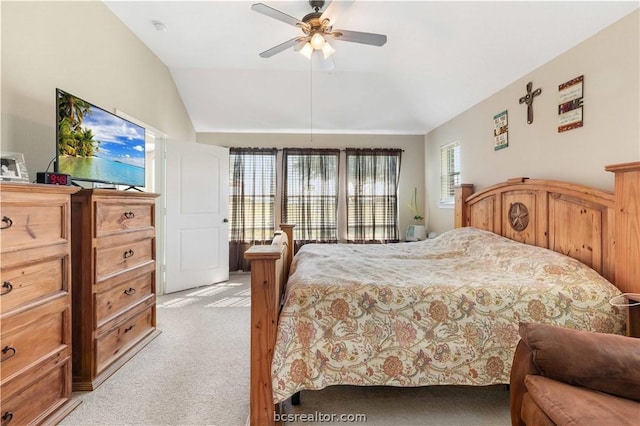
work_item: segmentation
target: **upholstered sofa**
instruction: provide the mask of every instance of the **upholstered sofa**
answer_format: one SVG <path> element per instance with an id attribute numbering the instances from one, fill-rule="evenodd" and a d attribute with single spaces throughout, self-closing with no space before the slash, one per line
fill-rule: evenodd
<path id="1" fill-rule="evenodd" d="M 510 379 L 510 404 L 512 425 L 582 425 L 605 426 L 640 425 L 640 339 L 617 335 L 580 331 L 541 324 L 520 323 L 521 340 L 516 349 Z"/>

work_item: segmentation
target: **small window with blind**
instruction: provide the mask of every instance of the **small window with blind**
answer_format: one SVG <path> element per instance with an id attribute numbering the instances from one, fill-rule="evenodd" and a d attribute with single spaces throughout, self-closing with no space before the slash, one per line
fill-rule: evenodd
<path id="1" fill-rule="evenodd" d="M 440 180 L 441 184 L 440 195 L 440 204 L 443 206 L 452 207 L 454 203 L 454 187 L 460 184 L 460 151 L 459 142 L 453 142 L 453 143 L 442 146 L 440 151 L 441 161 L 441 176 Z"/>

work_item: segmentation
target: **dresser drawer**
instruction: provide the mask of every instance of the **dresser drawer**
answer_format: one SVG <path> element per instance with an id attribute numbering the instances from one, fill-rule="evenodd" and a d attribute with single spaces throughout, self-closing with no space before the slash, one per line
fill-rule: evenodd
<path id="1" fill-rule="evenodd" d="M 121 231 L 127 231 L 147 228 L 153 226 L 153 204 L 140 204 L 131 202 L 127 203 L 110 203 L 97 201 L 96 204 L 96 237 L 98 237 Z"/>
<path id="2" fill-rule="evenodd" d="M 57 408 L 69 400 L 70 390 L 65 387 L 66 379 L 70 374 L 70 364 L 68 360 L 62 364 L 58 365 L 11 395 L 6 395 L 3 387 L 2 405 L 0 417 L 3 417 L 2 426 L 38 424 Z"/>
<path id="3" fill-rule="evenodd" d="M 115 327 L 104 335 L 98 338 L 96 344 L 96 373 L 98 374 L 116 360 L 128 349 L 153 330 L 153 306 L 149 306 L 142 311 L 136 314 L 126 321 L 122 322 L 119 326 Z"/>
<path id="4" fill-rule="evenodd" d="M 95 260 L 96 264 L 96 281 L 99 282 L 114 274 L 128 270 L 140 265 L 153 261 L 154 257 L 154 239 L 144 239 L 140 240 L 127 242 L 119 245 L 108 247 L 100 247 L 96 248 Z"/>
<path id="5" fill-rule="evenodd" d="M 0 313 L 5 313 L 41 298 L 51 295 L 62 290 L 67 291 L 69 290 L 65 284 L 65 272 L 67 267 L 68 257 L 66 257 L 41 262 L 24 266 L 2 269 L 2 287 L 0 299 Z"/>
<path id="6" fill-rule="evenodd" d="M 64 348 L 69 343 L 69 335 L 65 332 L 70 316 L 70 309 L 65 302 L 67 298 L 60 299 L 37 308 L 11 317 L 3 320 L 2 329 L 0 336 L 0 355 L 2 360 L 1 369 L 2 384 L 11 379 L 14 374 L 23 372 L 29 366 Z"/>
<path id="7" fill-rule="evenodd" d="M 2 219 L 0 235 L 1 241 L 0 245 L 2 253 L 16 249 L 20 249 L 62 242 L 68 239 L 68 230 L 64 228 L 66 223 L 64 219 L 67 206 L 60 204 L 46 204 L 38 205 L 34 204 L 6 203 L 2 202 Z"/>
<path id="8" fill-rule="evenodd" d="M 127 309 L 135 303 L 152 294 L 152 287 L 153 273 L 146 273 L 146 274 L 121 283 L 111 287 L 105 291 L 96 294 L 96 323 L 98 328 L 122 311 Z"/>

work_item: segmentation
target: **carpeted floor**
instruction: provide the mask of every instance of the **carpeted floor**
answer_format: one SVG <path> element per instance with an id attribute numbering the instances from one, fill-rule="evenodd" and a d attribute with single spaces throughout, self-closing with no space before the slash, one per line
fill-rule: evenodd
<path id="1" fill-rule="evenodd" d="M 247 419 L 249 387 L 249 274 L 233 274 L 228 282 L 158 297 L 157 322 L 162 334 L 158 337 L 93 392 L 74 393 L 74 397 L 83 401 L 60 425 L 195 425 L 244 426 Z M 358 418 L 363 425 L 394 425 L 509 425 L 509 393 L 501 388 L 437 387 L 412 388 L 368 387 L 364 388 L 344 386 L 301 393 L 302 404 L 294 407 L 285 402 L 285 412 L 293 420 L 296 413 L 298 421 L 289 421 L 286 425 L 327 425 L 340 423 L 326 421 L 329 417 L 345 415 L 345 420 Z M 301 421 L 302 416 L 314 416 L 318 421 Z"/>

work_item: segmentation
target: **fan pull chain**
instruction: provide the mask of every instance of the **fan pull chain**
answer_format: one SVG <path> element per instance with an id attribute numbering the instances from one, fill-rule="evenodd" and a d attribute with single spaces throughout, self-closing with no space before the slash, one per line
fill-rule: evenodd
<path id="1" fill-rule="evenodd" d="M 309 61 L 310 67 L 310 143 L 313 143 L 313 61 L 311 60 Z M 313 51 L 312 55 L 315 53 Z"/>

